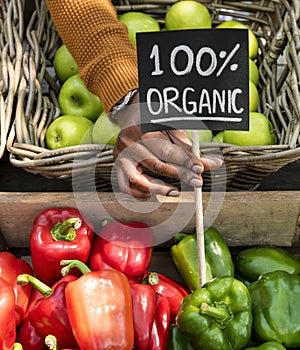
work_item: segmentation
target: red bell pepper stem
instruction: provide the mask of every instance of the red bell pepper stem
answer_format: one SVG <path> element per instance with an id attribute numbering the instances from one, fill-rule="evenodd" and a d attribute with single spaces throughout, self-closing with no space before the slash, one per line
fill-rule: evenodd
<path id="1" fill-rule="evenodd" d="M 159 282 L 159 278 L 157 273 L 155 272 L 150 272 L 152 273 L 147 273 L 145 278 L 144 276 L 144 278 L 141 283 L 144 284 L 157 285 Z"/>
<path id="2" fill-rule="evenodd" d="M 28 274 L 22 274 L 18 276 L 17 277 L 17 283 L 21 285 L 31 284 L 29 285 L 31 285 L 39 291 L 44 297 L 48 297 L 49 296 L 53 293 L 53 289 L 35 277 Z"/>
<path id="3" fill-rule="evenodd" d="M 47 347 L 48 348 L 52 350 L 59 350 L 59 348 L 57 340 L 55 336 L 51 335 L 47 335 L 45 338 L 45 344 Z"/>
<path id="4" fill-rule="evenodd" d="M 62 276 L 66 276 L 70 271 L 70 270 L 74 268 L 78 268 L 82 274 L 85 274 L 91 272 L 91 271 L 87 265 L 82 262 L 78 260 L 61 260 L 60 264 L 62 265 L 66 265 L 68 266 L 64 266 L 61 270 Z"/>
<path id="5" fill-rule="evenodd" d="M 70 218 L 62 222 L 57 222 L 54 226 L 51 231 L 52 238 L 56 241 L 61 240 L 68 241 L 72 241 L 75 239 L 76 235 L 76 230 L 77 230 L 81 227 L 82 223 L 81 219 L 79 218 Z"/>

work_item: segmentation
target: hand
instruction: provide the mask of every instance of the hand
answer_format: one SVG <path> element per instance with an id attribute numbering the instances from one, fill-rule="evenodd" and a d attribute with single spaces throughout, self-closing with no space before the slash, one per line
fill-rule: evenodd
<path id="1" fill-rule="evenodd" d="M 157 194 L 173 196 L 178 196 L 179 192 L 176 187 L 150 175 L 145 173 L 145 168 L 154 175 L 176 179 L 180 179 L 187 184 L 196 187 L 202 187 L 202 181 L 201 172 L 210 169 L 215 169 L 221 166 L 222 162 L 219 158 L 215 158 L 201 157 L 201 160 L 192 153 L 192 146 L 190 140 L 185 132 L 178 130 L 162 131 L 143 133 L 140 126 L 139 98 L 137 93 L 130 106 L 118 112 L 117 120 L 122 129 L 114 148 L 114 154 L 118 183 L 121 191 L 130 194 L 135 197 L 141 199 L 149 198 L 153 194 Z"/>

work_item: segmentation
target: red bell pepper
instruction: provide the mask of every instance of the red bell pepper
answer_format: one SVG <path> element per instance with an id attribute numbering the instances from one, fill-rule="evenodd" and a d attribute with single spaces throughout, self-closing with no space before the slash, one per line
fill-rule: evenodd
<path id="1" fill-rule="evenodd" d="M 147 224 L 140 222 L 133 222 L 125 223 L 113 221 L 106 224 L 98 235 L 95 237 L 89 263 L 91 270 L 96 271 L 110 268 L 115 269 L 125 274 L 127 277 L 135 279 L 143 275 L 147 270 L 151 262 L 154 240 L 154 232 Z"/>
<path id="2" fill-rule="evenodd" d="M 130 285 L 132 300 L 133 317 L 134 325 L 134 345 L 137 350 L 150 350 L 150 341 L 152 329 L 155 317 L 156 298 L 156 294 L 154 290 L 149 286 L 134 282 L 131 282 Z"/>
<path id="3" fill-rule="evenodd" d="M 65 290 L 66 302 L 69 318 L 74 334 L 80 349 L 97 350 L 101 349 L 120 350 L 132 350 L 134 339 L 132 305 L 129 282 L 125 275 L 115 270 L 110 270 L 92 271 L 85 265 L 78 261 L 62 261 L 62 264 L 69 264 L 62 269 L 62 275 L 67 274 L 71 268 L 75 266 L 79 268 L 84 274 L 74 281 L 68 283 Z"/>
<path id="4" fill-rule="evenodd" d="M 6 281 L 0 277 L 0 350 L 11 350 L 16 342 L 16 326 L 15 307 L 16 303 L 15 300 L 15 294 L 12 286 Z"/>
<path id="5" fill-rule="evenodd" d="M 41 294 L 35 287 L 32 291 L 29 305 L 25 316 L 17 330 L 17 341 L 22 344 L 23 350 L 42 350 L 46 349 L 44 342 L 44 338 L 38 333 L 36 329 L 32 324 L 29 318 L 29 312 L 33 306 L 36 300 L 40 298 Z"/>
<path id="6" fill-rule="evenodd" d="M 134 348 L 138 350 L 162 350 L 166 349 L 169 337 L 170 319 L 170 309 L 169 304 L 166 298 L 159 295 L 149 285 L 132 282 L 130 284 L 131 291 L 134 327 Z"/>
<path id="7" fill-rule="evenodd" d="M 29 319 L 32 325 L 43 338 L 52 333 L 57 339 L 61 346 L 67 348 L 75 348 L 78 346 L 76 341 L 70 324 L 66 306 L 65 290 L 67 285 L 78 278 L 73 275 L 69 275 L 62 278 L 57 282 L 51 288 L 33 276 L 24 274 L 17 276 L 17 282 L 23 285 L 29 283 L 41 293 L 41 295 L 34 303 L 29 312 Z"/>
<path id="8" fill-rule="evenodd" d="M 167 298 L 160 294 L 156 293 L 157 297 L 156 302 L 156 309 L 155 318 L 152 329 L 150 343 L 150 350 L 163 350 L 167 349 L 168 342 L 170 333 L 170 306 Z"/>
<path id="9" fill-rule="evenodd" d="M 9 252 L 0 252 L 0 276 L 7 282 L 11 285 L 14 291 L 16 300 L 15 308 L 15 313 L 16 325 L 18 326 L 21 322 L 24 317 L 28 307 L 32 286 L 27 286 L 23 288 L 17 284 L 16 279 L 19 274 L 25 273 L 29 274 L 33 274 L 32 268 L 28 262 L 22 259 L 17 257 Z"/>
<path id="10" fill-rule="evenodd" d="M 185 296 L 186 296 L 190 293 L 188 289 L 182 284 L 162 274 L 154 272 L 148 272 L 143 276 L 142 283 L 149 284 L 153 289 L 156 292 L 167 298 L 170 306 L 170 315 L 171 323 L 174 323 L 178 311 L 181 303 Z"/>
<path id="11" fill-rule="evenodd" d="M 38 279 L 51 286 L 61 278 L 61 271 L 60 261 L 63 259 L 77 259 L 87 263 L 90 252 L 92 241 L 94 236 L 94 232 L 92 226 L 80 213 L 76 208 L 49 208 L 38 215 L 34 221 L 30 236 L 30 245 L 33 270 Z M 76 275 L 76 270 L 72 271 Z"/>

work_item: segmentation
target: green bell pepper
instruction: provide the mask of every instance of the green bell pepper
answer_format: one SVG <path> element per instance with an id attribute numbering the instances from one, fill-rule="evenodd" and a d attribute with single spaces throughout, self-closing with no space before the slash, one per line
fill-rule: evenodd
<path id="1" fill-rule="evenodd" d="M 262 344 L 256 347 L 251 347 L 244 349 L 247 350 L 280 350 L 286 350 L 286 348 L 278 342 L 271 341 Z"/>
<path id="2" fill-rule="evenodd" d="M 240 350 L 245 348 L 251 338 L 252 328 L 252 307 L 250 295 L 246 286 L 241 282 L 231 276 L 223 276 L 212 280 L 208 282 L 201 288 L 196 290 L 192 293 L 185 297 L 177 314 L 176 324 L 182 333 L 191 339 L 192 346 L 196 350 L 204 349 L 215 350 Z"/>
<path id="3" fill-rule="evenodd" d="M 179 274 L 190 291 L 193 291 L 200 288 L 199 281 L 197 238 L 195 234 L 188 234 L 180 233 L 175 236 L 175 241 L 177 244 L 172 245 L 170 252 L 173 262 Z M 214 228 L 209 228 L 204 231 L 205 254 L 206 266 L 206 281 L 208 281 L 215 277 L 228 276 L 234 276 L 234 267 L 232 258 L 228 246 L 220 233 Z"/>
<path id="4" fill-rule="evenodd" d="M 190 338 L 189 338 L 182 333 L 174 323 L 170 327 L 170 333 L 169 340 L 167 348 L 167 350 L 194 350 L 194 349 L 191 344 Z"/>
<path id="5" fill-rule="evenodd" d="M 239 279 L 241 278 L 250 282 L 253 282 L 259 278 L 259 276 L 271 271 L 282 270 L 286 271 L 292 274 L 300 274 L 300 262 L 296 256 L 289 252 L 281 248 L 272 246 L 260 246 L 258 247 L 253 247 L 246 249 L 242 251 L 236 256 L 235 263 L 235 272 Z"/>
<path id="6" fill-rule="evenodd" d="M 253 305 L 253 336 L 260 342 L 273 341 L 277 341 L 287 348 L 300 347 L 300 276 L 283 271 L 277 270 L 263 275 L 256 281 L 251 283 L 248 287 L 251 297 Z"/>

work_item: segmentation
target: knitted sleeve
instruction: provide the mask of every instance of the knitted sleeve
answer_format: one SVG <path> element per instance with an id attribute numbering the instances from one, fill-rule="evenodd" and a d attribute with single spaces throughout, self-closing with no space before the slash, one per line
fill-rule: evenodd
<path id="1" fill-rule="evenodd" d="M 110 0 L 46 0 L 47 5 L 55 26 L 63 42 L 68 48 L 78 65 L 81 77 L 89 90 L 98 95 L 107 114 L 117 102 L 121 100 L 129 91 L 138 88 L 138 77 L 136 49 L 128 38 L 127 29 L 124 25 L 118 22 L 116 12 Z"/>

